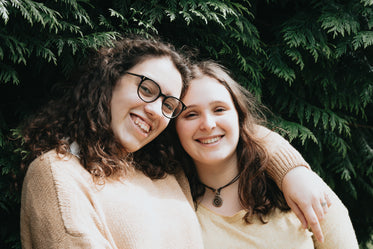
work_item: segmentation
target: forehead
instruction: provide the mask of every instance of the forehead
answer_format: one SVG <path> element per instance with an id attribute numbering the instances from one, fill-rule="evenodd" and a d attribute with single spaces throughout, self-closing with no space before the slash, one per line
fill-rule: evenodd
<path id="1" fill-rule="evenodd" d="M 146 76 L 154 81 L 159 84 L 163 93 L 167 95 L 170 95 L 178 97 L 180 96 L 183 83 L 181 75 L 170 58 L 165 56 L 166 57 L 150 57 L 145 59 L 127 71 L 134 73 Z"/>
<path id="2" fill-rule="evenodd" d="M 184 98 L 182 100 L 187 106 L 190 105 L 208 104 L 208 103 L 217 101 L 222 102 L 233 105 L 232 97 L 226 87 L 215 79 L 208 76 L 204 76 L 200 78 L 191 81 Z"/>

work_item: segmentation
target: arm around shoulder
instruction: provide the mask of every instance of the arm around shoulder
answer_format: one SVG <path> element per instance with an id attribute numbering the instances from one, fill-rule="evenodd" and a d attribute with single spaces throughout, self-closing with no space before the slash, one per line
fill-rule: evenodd
<path id="1" fill-rule="evenodd" d="M 325 201 L 326 184 L 311 170 L 308 164 L 297 150 L 289 144 L 290 143 L 278 134 L 262 126 L 258 126 L 257 131 L 258 136 L 262 141 L 269 155 L 269 163 L 267 167 L 267 171 L 271 177 L 277 184 L 279 188 L 283 191 L 285 198 L 288 204 L 300 220 L 305 228 L 311 226 L 316 237 L 321 241 L 323 240 L 323 236 L 319 222 L 323 217 L 324 210 L 320 204 Z"/>
<path id="2" fill-rule="evenodd" d="M 257 125 L 256 128 L 256 136 L 263 142 L 264 146 L 268 153 L 269 157 L 269 163 L 267 167 L 267 171 L 270 176 L 276 183 L 281 190 L 282 188 L 282 182 L 286 174 L 291 170 L 299 166 L 303 166 L 310 169 L 309 165 L 298 151 L 285 139 L 277 133 L 272 131 L 267 128 L 263 126 Z"/>

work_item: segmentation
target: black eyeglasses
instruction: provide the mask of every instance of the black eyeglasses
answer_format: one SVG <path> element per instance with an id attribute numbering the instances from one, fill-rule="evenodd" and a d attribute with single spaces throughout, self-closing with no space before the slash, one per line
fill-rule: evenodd
<path id="1" fill-rule="evenodd" d="M 170 118 L 176 118 L 181 112 L 185 110 L 186 107 L 183 102 L 179 99 L 173 96 L 167 96 L 162 93 L 160 86 L 156 82 L 149 78 L 145 76 L 136 74 L 129 72 L 125 72 L 128 74 L 139 77 L 141 80 L 138 86 L 137 93 L 140 99 L 147 103 L 155 102 L 160 96 L 164 97 L 162 101 L 162 112 L 165 117 Z"/>

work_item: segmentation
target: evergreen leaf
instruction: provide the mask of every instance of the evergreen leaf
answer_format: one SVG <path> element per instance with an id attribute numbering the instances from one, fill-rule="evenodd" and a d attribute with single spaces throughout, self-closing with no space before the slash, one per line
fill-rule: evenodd
<path id="1" fill-rule="evenodd" d="M 298 50 L 294 49 L 286 49 L 284 53 L 291 58 L 291 60 L 295 62 L 300 68 L 300 70 L 303 70 L 305 65 L 304 66 L 304 61 L 303 61 L 301 53 Z"/>
<path id="2" fill-rule="evenodd" d="M 362 2 L 365 7 L 370 6 L 372 6 L 373 4 L 373 0 L 360 0 L 361 4 Z"/>
<path id="3" fill-rule="evenodd" d="M 366 48 L 369 46 L 373 45 L 373 31 L 364 31 L 357 33 L 354 37 L 352 43 L 354 50 L 356 50 L 362 47 L 363 48 L 365 49 Z"/>
<path id="4" fill-rule="evenodd" d="M 295 79 L 296 76 L 294 70 L 287 66 L 287 64 L 283 61 L 278 49 L 273 49 L 268 52 L 268 59 L 267 64 L 266 66 L 269 71 L 270 72 L 283 79 L 291 85 L 291 84 Z"/>
<path id="5" fill-rule="evenodd" d="M 4 64 L 0 63 L 0 82 L 3 83 L 8 83 L 10 82 L 14 84 L 18 85 L 20 82 L 17 71 L 14 68 Z"/>
<path id="6" fill-rule="evenodd" d="M 0 0 L 0 15 L 6 25 L 7 21 L 8 23 L 9 17 L 9 13 L 6 7 L 7 7 L 8 2 L 5 0 Z"/>
<path id="7" fill-rule="evenodd" d="M 337 11 L 330 11 L 328 10 L 321 15 L 319 20 L 321 23 L 321 27 L 326 30 L 327 30 L 328 33 L 332 33 L 334 38 L 338 35 L 345 36 L 345 34 L 349 35 L 352 34 L 356 34 L 360 28 L 360 24 L 358 20 L 356 20 L 355 16 L 351 15 L 350 11 L 345 10 L 339 6 L 335 6 L 336 9 L 337 7 Z"/>

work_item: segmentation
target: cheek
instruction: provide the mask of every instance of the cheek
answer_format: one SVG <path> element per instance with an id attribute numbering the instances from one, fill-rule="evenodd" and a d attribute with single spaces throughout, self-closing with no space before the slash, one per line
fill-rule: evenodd
<path id="1" fill-rule="evenodd" d="M 239 132 L 240 132 L 238 116 L 236 115 L 230 115 L 230 117 L 224 120 L 224 125 L 225 129 L 230 131 L 232 136 L 232 138 L 234 141 L 239 140 Z"/>
<path id="2" fill-rule="evenodd" d="M 120 115 L 120 112 L 123 111 L 123 105 L 124 107 L 126 103 L 124 101 L 118 93 L 119 92 L 114 92 L 111 100 L 110 103 L 111 112 L 112 120 L 114 120 L 119 117 L 117 116 Z"/>
<path id="3" fill-rule="evenodd" d="M 165 130 L 168 125 L 170 121 L 168 118 L 162 116 L 162 121 L 161 119 L 159 125 L 158 129 L 159 128 L 157 132 L 158 135 Z"/>
<path id="4" fill-rule="evenodd" d="M 183 125 L 183 122 L 180 120 L 178 118 L 175 122 L 175 128 L 178 135 L 179 135 Z"/>
<path id="5" fill-rule="evenodd" d="M 236 117 L 236 126 L 234 128 L 234 138 L 236 143 L 238 143 L 240 134 L 240 129 L 238 117 Z"/>
<path id="6" fill-rule="evenodd" d="M 117 119 L 118 115 L 118 109 L 115 101 L 112 100 L 110 106 L 111 104 L 110 109 L 111 109 L 110 112 L 111 124 L 115 123 Z"/>
<path id="7" fill-rule="evenodd" d="M 176 131 L 179 138 L 181 144 L 184 145 L 186 137 L 188 133 L 188 125 L 186 125 L 186 123 L 182 121 L 177 121 L 176 124 Z"/>

